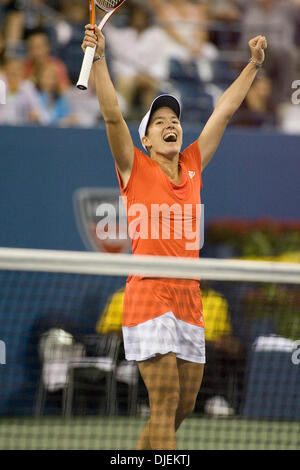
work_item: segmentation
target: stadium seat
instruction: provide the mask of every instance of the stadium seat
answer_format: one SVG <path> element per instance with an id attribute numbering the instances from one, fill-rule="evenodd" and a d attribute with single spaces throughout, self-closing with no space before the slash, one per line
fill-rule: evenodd
<path id="1" fill-rule="evenodd" d="M 65 407 L 67 384 L 67 375 L 68 361 L 72 358 L 79 358 L 84 356 L 84 349 L 83 345 L 74 344 L 74 338 L 70 333 L 58 328 L 52 328 L 41 335 L 38 345 L 39 356 L 41 363 L 41 371 L 35 407 L 35 412 L 36 416 L 42 415 L 44 411 L 47 394 L 52 392 L 62 391 L 62 412 L 65 413 Z"/>
<path id="2" fill-rule="evenodd" d="M 199 123 L 205 123 L 208 119 L 212 112 L 214 107 L 213 98 L 211 94 L 206 91 L 205 85 L 201 80 L 199 76 L 197 66 L 193 61 L 185 64 L 175 59 L 171 59 L 169 62 L 169 75 L 172 82 L 178 93 L 181 97 L 183 113 L 182 118 L 184 122 Z"/>
<path id="3" fill-rule="evenodd" d="M 86 356 L 76 359 L 76 358 L 69 360 L 67 372 L 67 387 L 65 397 L 65 416 L 71 416 L 72 414 L 74 397 L 75 391 L 87 391 L 89 394 L 93 392 L 98 396 L 103 390 L 105 394 L 105 413 L 110 416 L 116 415 L 116 377 L 117 363 L 121 339 L 120 335 L 116 334 L 109 334 L 105 335 L 89 335 L 88 340 L 93 341 L 96 345 L 96 356 Z"/>
<path id="4" fill-rule="evenodd" d="M 39 352 L 42 363 L 42 371 L 37 396 L 35 413 L 37 416 L 43 414 L 47 393 L 62 390 L 62 413 L 66 416 L 71 416 L 73 407 L 74 393 L 76 388 L 93 389 L 99 392 L 104 389 L 106 397 L 106 414 L 111 415 L 115 414 L 116 408 L 116 379 L 117 361 L 121 339 L 120 335 L 116 334 L 104 335 L 89 335 L 87 342 L 92 340 L 97 343 L 96 356 L 90 357 L 86 355 L 86 349 L 84 345 L 80 343 L 75 343 L 73 336 L 63 330 L 57 329 L 52 329 L 42 335 L 39 344 Z M 127 377 L 123 378 L 119 371 L 119 379 L 126 381 Z"/>
<path id="5" fill-rule="evenodd" d="M 196 123 L 206 123 L 210 116 L 213 111 L 213 97 L 208 93 L 204 90 L 198 88 L 194 90 L 195 94 L 191 93 L 191 89 L 189 89 L 190 94 L 182 92 L 182 96 L 184 97 L 183 102 L 183 119 L 185 122 Z"/>
<path id="6" fill-rule="evenodd" d="M 182 81 L 187 82 L 192 82 L 199 83 L 200 79 L 197 68 L 196 64 L 192 61 L 188 63 L 183 64 L 180 60 L 174 59 L 169 59 L 169 76 L 171 80 L 178 82 Z"/>
<path id="7" fill-rule="evenodd" d="M 213 72 L 213 83 L 218 86 L 224 90 L 231 85 L 233 81 L 237 78 L 237 72 L 231 69 L 229 65 L 228 60 L 217 59 L 212 62 Z"/>

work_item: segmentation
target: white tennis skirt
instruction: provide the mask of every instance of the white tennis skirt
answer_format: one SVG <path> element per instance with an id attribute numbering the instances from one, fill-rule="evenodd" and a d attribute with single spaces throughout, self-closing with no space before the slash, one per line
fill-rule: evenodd
<path id="1" fill-rule="evenodd" d="M 171 311 L 162 315 L 132 327 L 122 326 L 123 333 L 125 356 L 128 361 L 142 361 L 151 358 L 158 354 L 167 354 L 169 351 L 175 353 L 176 357 L 192 362 L 201 363 L 205 363 L 205 329 L 178 319 L 174 315 Z"/>

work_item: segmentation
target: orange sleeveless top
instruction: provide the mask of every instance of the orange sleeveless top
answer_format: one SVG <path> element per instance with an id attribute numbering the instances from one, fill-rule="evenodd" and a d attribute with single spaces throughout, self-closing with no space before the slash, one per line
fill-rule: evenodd
<path id="1" fill-rule="evenodd" d="M 124 189 L 117 167 L 116 167 L 121 193 L 126 208 L 133 255 L 153 255 L 198 258 L 200 245 L 199 241 L 201 208 L 200 191 L 202 187 L 201 170 L 201 157 L 198 143 L 194 142 L 180 154 L 179 163 L 182 171 L 180 184 L 176 185 L 171 181 L 157 163 L 139 149 L 135 148 L 133 165 L 129 181 Z"/>
<path id="2" fill-rule="evenodd" d="M 167 176 L 156 162 L 135 147 L 133 167 L 128 183 L 124 189 L 118 170 L 117 173 L 123 200 L 126 206 L 129 230 L 132 244 L 132 254 L 137 255 L 154 255 L 195 258 L 199 256 L 200 212 L 201 207 L 200 192 L 202 187 L 201 172 L 201 155 L 196 141 L 180 153 L 179 163 L 181 167 L 181 181 L 179 185 L 174 184 Z M 131 327 L 157 317 L 171 310 L 178 319 L 200 327 L 204 327 L 202 301 L 198 280 L 150 278 L 146 276 L 129 276 L 126 283 L 123 311 L 123 326 Z"/>

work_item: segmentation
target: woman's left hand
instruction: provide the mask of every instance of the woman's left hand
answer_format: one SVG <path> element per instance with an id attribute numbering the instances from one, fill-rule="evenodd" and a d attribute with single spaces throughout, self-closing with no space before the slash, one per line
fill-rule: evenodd
<path id="1" fill-rule="evenodd" d="M 259 36 L 251 39 L 248 43 L 251 51 L 252 57 L 253 60 L 261 64 L 264 62 L 265 58 L 265 53 L 264 51 L 267 47 L 267 41 L 265 36 Z"/>

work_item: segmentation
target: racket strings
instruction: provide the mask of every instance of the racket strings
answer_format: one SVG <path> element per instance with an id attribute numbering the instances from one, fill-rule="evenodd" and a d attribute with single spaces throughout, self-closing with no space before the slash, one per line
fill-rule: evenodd
<path id="1" fill-rule="evenodd" d="M 115 8 L 119 6 L 123 1 L 124 0 L 96 0 L 96 6 L 97 6 L 102 9 L 107 11 Z"/>

